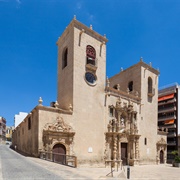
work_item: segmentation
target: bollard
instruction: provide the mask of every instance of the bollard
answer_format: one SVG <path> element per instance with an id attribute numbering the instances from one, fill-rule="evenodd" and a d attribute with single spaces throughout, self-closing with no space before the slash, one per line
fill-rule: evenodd
<path id="1" fill-rule="evenodd" d="M 131 167 L 127 166 L 127 179 L 130 179 L 130 168 Z"/>

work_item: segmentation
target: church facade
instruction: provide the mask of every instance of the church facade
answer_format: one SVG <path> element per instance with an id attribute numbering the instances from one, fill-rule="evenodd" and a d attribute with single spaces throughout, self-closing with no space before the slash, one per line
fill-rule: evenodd
<path id="1" fill-rule="evenodd" d="M 99 34 L 92 29 L 86 26 L 75 19 L 74 18 L 57 41 L 58 51 L 58 86 L 57 101 L 53 103 L 49 107 L 43 106 L 42 99 L 39 100 L 39 104 L 31 111 L 20 125 L 13 131 L 13 146 L 16 146 L 19 151 L 38 157 L 40 151 L 51 152 L 58 148 L 66 155 L 73 155 L 77 157 L 78 165 L 84 164 L 91 165 L 99 164 L 106 165 L 111 165 L 112 163 L 133 165 L 140 164 L 153 164 L 166 163 L 166 134 L 165 130 L 158 130 L 157 123 L 158 87 L 158 79 L 159 71 L 155 69 L 149 64 L 144 63 L 142 59 L 136 64 L 108 79 L 106 76 L 106 45 L 107 41 L 106 37 Z"/>

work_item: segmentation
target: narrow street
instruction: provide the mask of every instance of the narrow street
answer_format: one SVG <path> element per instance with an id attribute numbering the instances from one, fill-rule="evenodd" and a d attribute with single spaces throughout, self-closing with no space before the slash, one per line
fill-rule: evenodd
<path id="1" fill-rule="evenodd" d="M 20 154 L 9 148 L 9 146 L 5 145 L 0 145 L 0 180 L 44 180 L 48 179 L 49 180 L 54 179 L 52 180 L 72 179 L 76 179 L 74 180 L 81 179 L 89 180 L 92 179 L 106 179 L 105 175 L 110 172 L 110 170 L 106 168 L 72 168 L 48 161 L 43 160 L 38 158 L 30 157 L 26 157 Z"/>
<path id="2" fill-rule="evenodd" d="M 114 172 L 114 177 L 107 177 L 106 175 L 110 172 L 110 168 L 86 167 L 82 167 L 72 168 L 55 163 L 37 158 L 30 157 L 26 157 L 21 155 L 9 148 L 9 146 L 4 145 L 0 145 L 0 180 L 29 180 L 47 180 L 45 179 L 51 180 L 51 179 L 55 180 L 70 179 L 75 180 L 79 179 L 84 180 L 88 180 L 95 179 L 93 180 L 102 179 L 107 179 L 109 180 L 114 179 L 118 179 L 125 180 L 127 173 L 127 167 L 124 167 L 125 173 L 120 172 Z M 180 168 L 175 168 L 170 164 L 162 164 L 160 165 L 142 165 L 130 167 L 130 179 L 133 180 L 180 180 L 179 172 L 180 174 Z"/>
<path id="3" fill-rule="evenodd" d="M 0 180 L 3 179 L 11 180 L 12 179 L 36 179 L 64 179 L 59 176 L 55 174 L 54 174 L 46 169 L 31 161 L 27 158 L 21 155 L 9 148 L 9 146 L 5 145 L 0 145 Z"/>

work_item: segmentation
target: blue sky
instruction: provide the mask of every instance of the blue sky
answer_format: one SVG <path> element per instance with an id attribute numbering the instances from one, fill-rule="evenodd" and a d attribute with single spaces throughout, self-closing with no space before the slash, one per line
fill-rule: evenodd
<path id="1" fill-rule="evenodd" d="M 107 48 L 107 76 L 110 77 L 119 72 L 121 67 L 125 69 L 139 61 L 141 56 L 146 63 L 152 62 L 152 67 L 160 69 L 159 87 L 176 82 L 180 82 L 179 70 L 180 60 L 180 0 L 97 0 L 5 0 L 0 0 L 0 96 L 0 116 L 6 117 L 7 125 L 13 125 L 14 121 L 14 115 L 20 112 L 30 112 L 38 103 L 39 96 L 43 98 L 43 104 L 48 106 L 51 102 L 56 100 L 57 94 L 57 52 L 56 41 L 76 14 L 78 20 L 88 26 L 93 25 L 93 29 L 102 35 L 106 34 L 108 39 Z"/>

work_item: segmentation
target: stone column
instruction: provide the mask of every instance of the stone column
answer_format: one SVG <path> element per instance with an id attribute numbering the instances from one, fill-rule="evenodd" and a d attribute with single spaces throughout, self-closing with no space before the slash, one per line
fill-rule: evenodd
<path id="1" fill-rule="evenodd" d="M 134 161 L 135 157 L 135 142 L 133 138 L 132 143 L 132 158 Z"/>
<path id="2" fill-rule="evenodd" d="M 108 160 L 111 160 L 111 153 L 112 149 L 111 145 L 112 141 L 112 137 L 109 137 L 108 140 L 109 145 L 108 152 Z"/>
<path id="3" fill-rule="evenodd" d="M 160 148 L 158 144 L 157 147 L 157 159 L 156 157 L 157 164 L 160 164 Z"/>
<path id="4" fill-rule="evenodd" d="M 121 160 L 121 144 L 120 137 L 119 135 L 118 144 L 118 151 L 119 149 L 118 156 L 118 160 Z"/>
<path id="5" fill-rule="evenodd" d="M 139 139 L 136 139 L 135 144 L 135 159 L 137 159 L 138 161 L 139 157 Z"/>
<path id="6" fill-rule="evenodd" d="M 113 137 L 113 143 L 114 141 L 113 148 L 113 160 L 117 160 L 117 136 L 115 134 Z"/>

